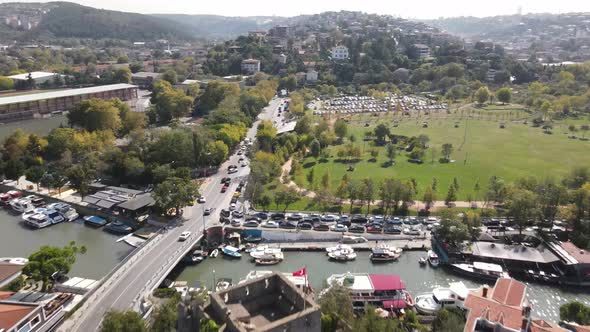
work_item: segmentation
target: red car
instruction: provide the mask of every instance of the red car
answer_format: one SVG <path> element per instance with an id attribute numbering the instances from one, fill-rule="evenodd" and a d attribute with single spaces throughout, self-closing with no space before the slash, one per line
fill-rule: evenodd
<path id="1" fill-rule="evenodd" d="M 320 224 L 316 226 L 313 229 L 316 231 L 329 231 L 329 225 L 324 224 Z"/>
<path id="2" fill-rule="evenodd" d="M 225 193 L 227 191 L 228 187 L 227 185 L 224 185 L 221 190 L 221 193 Z"/>

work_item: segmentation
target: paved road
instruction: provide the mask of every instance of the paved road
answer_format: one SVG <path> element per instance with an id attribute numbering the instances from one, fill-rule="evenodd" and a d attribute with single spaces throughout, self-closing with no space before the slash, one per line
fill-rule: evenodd
<path id="1" fill-rule="evenodd" d="M 60 327 L 58 331 L 96 331 L 99 327 L 105 312 L 111 309 L 122 310 L 130 308 L 137 309 L 140 302 L 138 297 L 151 289 L 153 284 L 162 277 L 164 267 L 169 266 L 171 261 L 177 258 L 186 247 L 194 243 L 203 229 L 204 223 L 210 224 L 219 221 L 219 211 L 223 208 L 228 206 L 239 181 L 233 181 L 226 193 L 221 193 L 221 178 L 228 176 L 234 178 L 246 178 L 250 171 L 249 167 L 239 167 L 239 171 L 231 175 L 227 175 L 227 166 L 232 165 L 238 165 L 239 156 L 234 154 L 220 167 L 220 172 L 208 178 L 201 190 L 206 199 L 206 204 L 198 204 L 185 208 L 183 216 L 185 220 L 182 224 L 175 227 L 160 235 L 138 253 L 134 260 L 125 265 L 125 269 L 107 281 L 105 289 L 99 289 L 74 316 L 67 321 Z M 260 114 L 259 119 L 274 119 L 277 108 L 283 99 L 273 99 L 267 108 Z M 179 242 L 178 237 L 183 231 L 192 231 L 192 236 L 187 242 Z M 247 137 L 254 139 L 258 124 L 258 120 L 248 132 Z M 215 208 L 214 213 L 207 217 L 203 217 L 203 211 L 205 207 Z"/>

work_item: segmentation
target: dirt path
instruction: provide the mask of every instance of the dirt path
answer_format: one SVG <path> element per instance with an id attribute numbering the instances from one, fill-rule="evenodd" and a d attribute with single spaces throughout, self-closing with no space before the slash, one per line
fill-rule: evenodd
<path id="1" fill-rule="evenodd" d="M 290 180 L 289 174 L 290 174 L 292 162 L 292 159 L 289 159 L 282 167 L 280 182 L 284 185 L 290 188 L 294 188 L 299 194 L 305 197 L 312 199 L 316 197 L 316 193 L 314 191 L 298 186 L 294 181 Z M 462 201 L 454 201 L 455 207 L 466 208 L 471 207 L 472 202 Z M 431 206 L 431 210 L 446 207 L 445 201 L 435 201 Z M 418 210 L 425 207 L 424 203 L 420 201 L 414 201 L 414 204 L 409 207 Z M 350 204 L 350 200 L 346 199 L 339 199 L 341 204 Z M 481 207 L 485 205 L 485 202 L 481 201 L 476 202 L 477 207 Z M 379 200 L 375 200 L 372 205 L 378 205 L 382 202 Z M 285 178 L 289 178 L 288 183 L 283 182 Z"/>

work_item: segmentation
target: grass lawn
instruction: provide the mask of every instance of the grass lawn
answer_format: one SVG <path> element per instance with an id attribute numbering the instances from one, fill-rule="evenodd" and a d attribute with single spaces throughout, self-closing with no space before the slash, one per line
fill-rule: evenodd
<path id="1" fill-rule="evenodd" d="M 572 139 L 568 139 L 568 125 L 573 122 L 577 125 L 590 121 L 577 120 L 553 123 L 553 135 L 544 134 L 542 130 L 519 122 L 506 121 L 506 128 L 501 129 L 498 122 L 503 121 L 494 116 L 469 118 L 456 115 L 446 116 L 442 115 L 398 120 L 398 127 L 393 127 L 393 117 L 373 117 L 369 115 L 354 116 L 350 118 L 349 134 L 356 135 L 356 144 L 363 148 L 362 160 L 354 165 L 355 171 L 347 172 L 348 164 L 335 162 L 338 146 L 329 146 L 330 158 L 325 162 L 318 163 L 312 158 L 306 158 L 303 163 L 303 171 L 295 176 L 295 182 L 305 187 L 310 187 L 305 176 L 313 166 L 317 185 L 325 172 L 331 175 L 331 188 L 334 192 L 345 172 L 353 179 L 361 179 L 370 177 L 377 181 L 390 177 L 403 179 L 416 178 L 419 188 L 418 199 L 421 199 L 424 190 L 436 177 L 438 181 L 438 200 L 444 200 L 448 188 L 454 177 L 458 179 L 460 187 L 458 195 L 459 200 L 465 200 L 468 194 L 481 201 L 491 175 L 496 175 L 510 183 L 520 177 L 533 176 L 538 178 L 551 177 L 559 178 L 568 173 L 573 167 L 590 164 L 590 142 Z M 393 133 L 409 136 L 427 135 L 430 139 L 430 147 L 426 152 L 423 165 L 412 164 L 407 161 L 406 152 L 398 150 L 395 166 L 383 167 L 386 162 L 385 148 L 379 146 L 380 153 L 376 162 L 370 162 L 369 150 L 373 148 L 373 142 L 363 142 L 364 133 L 382 122 L 388 124 Z M 447 164 L 439 163 L 441 147 L 443 143 L 450 143 L 455 147 L 451 157 L 456 162 Z M 481 189 L 478 193 L 474 192 L 474 184 L 479 181 Z M 428 128 L 422 128 L 423 121 L 428 121 Z M 432 152 L 434 148 L 434 162 L 432 162 Z M 460 128 L 453 128 L 456 122 Z"/>

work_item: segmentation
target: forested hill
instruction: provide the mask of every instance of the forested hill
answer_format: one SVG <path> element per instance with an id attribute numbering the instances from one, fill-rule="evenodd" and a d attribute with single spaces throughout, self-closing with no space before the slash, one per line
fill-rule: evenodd
<path id="1" fill-rule="evenodd" d="M 197 15 L 175 14 L 155 14 L 152 16 L 167 19 L 177 22 L 191 28 L 190 32 L 197 37 L 208 39 L 231 39 L 246 34 L 250 31 L 263 30 L 267 30 L 276 25 L 285 24 L 289 19 L 283 17 L 267 16 L 245 17 L 230 17 L 214 15 Z"/>
<path id="2" fill-rule="evenodd" d="M 0 4 L 0 16 L 13 13 L 29 12 L 36 9 L 40 9 L 38 26 L 28 30 L 20 28 L 12 28 L 4 24 L 1 30 L 16 39 L 25 41 L 46 40 L 54 38 L 85 38 L 98 39 L 102 38 L 128 40 L 153 40 L 158 39 L 189 40 L 195 38 L 188 28 L 179 23 L 163 18 L 147 15 L 98 9 L 67 2 L 52 2 L 47 4 L 35 3 L 12 3 Z"/>

